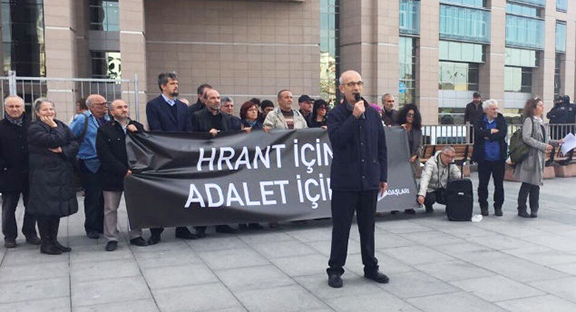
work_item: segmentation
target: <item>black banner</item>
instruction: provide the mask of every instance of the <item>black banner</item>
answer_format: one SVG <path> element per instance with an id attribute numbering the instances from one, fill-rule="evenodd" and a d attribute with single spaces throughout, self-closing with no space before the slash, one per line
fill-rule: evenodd
<path id="1" fill-rule="evenodd" d="M 207 225 L 298 220 L 330 217 L 330 168 L 332 153 L 327 131 L 320 129 L 298 130 L 256 131 L 249 133 L 221 133 L 215 138 L 202 134 L 148 132 L 132 135 L 127 138 L 128 158 L 134 174 L 125 180 L 125 196 L 129 219 L 132 226 L 142 228 L 166 226 Z M 416 207 L 416 185 L 409 161 L 408 143 L 405 130 L 385 128 L 388 151 L 388 175 L 389 189 L 378 205 L 378 211 L 401 210 Z"/>

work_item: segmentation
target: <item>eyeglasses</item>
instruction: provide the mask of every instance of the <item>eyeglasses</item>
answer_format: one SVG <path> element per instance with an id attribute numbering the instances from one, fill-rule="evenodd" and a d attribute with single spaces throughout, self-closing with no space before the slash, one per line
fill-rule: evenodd
<path id="1" fill-rule="evenodd" d="M 414 114 L 413 113 L 409 113 L 408 112 L 407 117 L 414 117 Z"/>
<path id="2" fill-rule="evenodd" d="M 99 106 L 103 106 L 108 105 L 108 102 L 102 102 L 100 103 L 93 103 L 90 105 Z"/>
<path id="3" fill-rule="evenodd" d="M 346 87 L 347 86 L 351 88 L 353 88 L 355 86 L 359 86 L 359 87 L 364 85 L 363 81 L 360 81 L 356 82 L 350 82 L 346 83 Z"/>
<path id="4" fill-rule="evenodd" d="M 448 158 L 449 159 L 454 159 L 455 157 L 455 155 L 450 155 L 446 153 L 442 153 L 440 154 Z"/>

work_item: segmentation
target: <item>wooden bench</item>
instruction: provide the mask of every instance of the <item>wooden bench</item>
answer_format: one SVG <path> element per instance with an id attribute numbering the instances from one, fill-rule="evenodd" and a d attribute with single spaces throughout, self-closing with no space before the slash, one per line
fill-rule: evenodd
<path id="1" fill-rule="evenodd" d="M 568 157 L 561 152 L 561 148 L 557 148 L 554 155 L 552 159 L 554 162 L 550 164 L 554 169 L 556 177 L 576 177 L 576 159 L 573 158 L 569 163 L 565 163 L 568 161 Z"/>
<path id="2" fill-rule="evenodd" d="M 469 163 L 472 155 L 473 149 L 473 144 L 453 144 L 449 145 L 445 144 L 434 144 L 436 145 L 428 144 L 422 146 L 422 156 L 420 160 L 423 164 L 432 157 L 445 146 L 450 146 L 454 148 L 455 152 L 455 156 L 454 161 L 461 169 L 465 177 L 470 177 L 470 168 Z"/>

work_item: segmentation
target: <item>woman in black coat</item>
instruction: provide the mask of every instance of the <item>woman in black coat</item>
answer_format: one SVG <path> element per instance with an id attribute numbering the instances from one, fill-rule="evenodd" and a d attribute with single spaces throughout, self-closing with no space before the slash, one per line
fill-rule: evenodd
<path id="1" fill-rule="evenodd" d="M 314 101 L 312 113 L 310 115 L 308 120 L 308 124 L 309 128 L 320 128 L 327 129 L 327 122 L 326 118 L 328 110 L 328 104 L 323 99 L 319 99 Z"/>
<path id="2" fill-rule="evenodd" d="M 34 109 L 37 120 L 31 123 L 28 132 L 29 162 L 30 172 L 30 196 L 28 206 L 29 211 L 37 217 L 41 240 L 40 253 L 54 255 L 71 251 L 71 248 L 62 245 L 56 240 L 61 217 L 72 215 L 78 211 L 78 206 L 74 181 L 73 165 L 79 146 L 75 139 L 73 132 L 63 123 L 55 118 L 54 103 L 46 99 L 42 98 L 35 100 Z"/>

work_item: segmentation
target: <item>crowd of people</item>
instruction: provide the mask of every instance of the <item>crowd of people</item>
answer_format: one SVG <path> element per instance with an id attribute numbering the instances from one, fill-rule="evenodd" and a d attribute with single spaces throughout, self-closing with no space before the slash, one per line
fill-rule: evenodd
<path id="1" fill-rule="evenodd" d="M 78 211 L 76 176 L 79 176 L 84 193 L 85 232 L 89 239 L 98 239 L 103 235 L 107 241 L 105 251 L 117 250 L 119 237 L 117 212 L 122 197 L 124 178 L 131 175 L 125 143 L 127 132 L 144 132 L 144 125 L 129 118 L 127 103 L 119 98 L 109 103 L 102 95 L 93 94 L 76 102 L 78 112 L 67 125 L 56 118 L 54 103 L 45 98 L 37 99 L 33 105 L 34 122 L 25 112 L 22 97 L 10 96 L 5 99 L 5 118 L 0 121 L 0 191 L 2 195 L 2 229 L 6 248 L 16 248 L 17 227 L 15 219 L 16 208 L 22 194 L 25 209 L 22 230 L 28 244 L 40 245 L 40 253 L 59 254 L 70 251 L 71 247 L 60 244 L 57 239 L 60 219 Z M 434 203 L 444 203 L 440 194 L 447 184 L 447 179 L 460 177 L 458 166 L 450 166 L 454 159 L 454 149 L 448 146 L 429 159 L 422 168 L 420 160 L 422 144 L 422 118 L 416 105 L 408 104 L 396 111 L 394 95 L 388 93 L 381 96 L 382 105 L 369 104 L 363 100 L 356 101 L 356 96 L 362 91 L 363 83 L 358 73 L 348 72 L 340 78 L 342 101 L 331 110 L 327 101 L 303 95 L 298 98 L 299 109 L 293 109 L 293 93 L 287 89 L 278 91 L 275 108 L 273 101 L 254 98 L 240 105 L 239 116 L 235 116 L 235 103 L 231 97 L 221 97 L 219 91 L 206 83 L 197 88 L 197 102 L 190 104 L 179 98 L 178 77 L 173 73 L 161 73 L 158 77 L 159 96 L 148 102 L 146 107 L 148 130 L 167 132 L 204 132 L 214 136 L 227 131 L 266 131 L 270 129 L 289 129 L 322 128 L 328 130 L 334 151 L 333 173 L 349 179 L 331 179 L 337 206 L 332 212 L 346 210 L 346 217 L 351 213 L 344 205 L 373 205 L 366 202 L 350 203 L 348 191 L 355 188 L 346 184 L 352 181 L 345 165 L 339 163 L 338 149 L 363 148 L 354 144 L 367 140 L 378 146 L 382 145 L 379 127 L 401 127 L 406 130 L 410 161 L 415 177 L 422 173 L 416 201 L 432 214 Z M 479 173 L 478 199 L 482 215 L 488 216 L 488 185 L 491 175 L 494 183 L 494 214 L 501 217 L 504 198 L 503 180 L 507 153 L 507 125 L 494 100 L 482 101 L 479 93 L 474 93 L 474 101 L 467 105 L 466 119 L 473 124 L 475 138 L 473 160 L 478 163 Z M 543 101 L 533 97 L 524 107 L 523 139 L 531 149 L 529 158 L 516 166 L 515 176 L 522 184 L 518 198 L 518 215 L 522 217 L 537 217 L 539 188 L 542 184 L 544 153 L 562 141 L 551 141 L 542 124 Z M 351 220 L 335 218 L 334 224 L 343 226 L 334 233 L 338 245 L 333 245 L 330 274 L 343 273 L 342 240 L 347 239 L 346 228 Z M 130 245 L 145 246 L 160 243 L 163 228 L 153 228 L 148 239 L 143 238 L 141 229 L 129 228 Z M 347 118 L 361 119 L 372 127 L 364 130 L 375 133 L 374 137 L 347 136 Z M 175 236 L 182 239 L 197 239 L 206 236 L 206 226 L 196 226 L 193 233 L 188 227 L 176 227 Z M 384 178 L 374 176 L 368 187 L 371 191 L 383 189 Z M 237 228 L 225 224 L 214 226 L 217 233 L 235 233 Z M 377 273 L 377 264 L 366 255 L 370 277 Z M 261 230 L 263 225 L 252 223 L 240 226 Z M 370 237 L 361 243 L 369 254 Z M 361 220 L 368 228 L 374 219 L 370 218 Z M 364 151 L 382 157 L 379 149 Z M 369 122 L 376 115 L 379 125 Z M 528 215 L 526 202 L 528 198 L 531 211 Z M 406 213 L 414 214 L 415 210 L 407 208 Z"/>

